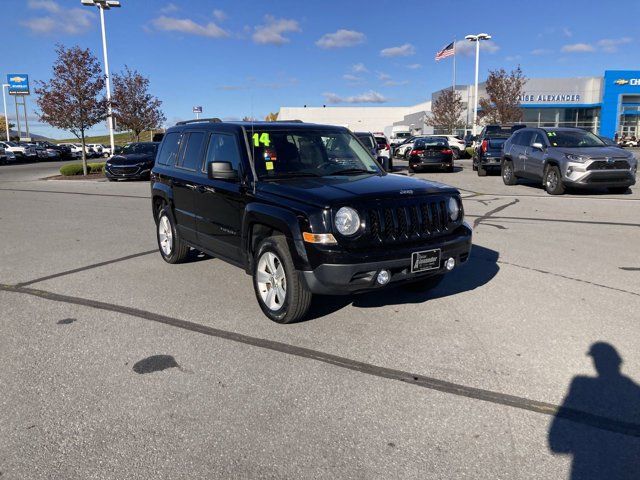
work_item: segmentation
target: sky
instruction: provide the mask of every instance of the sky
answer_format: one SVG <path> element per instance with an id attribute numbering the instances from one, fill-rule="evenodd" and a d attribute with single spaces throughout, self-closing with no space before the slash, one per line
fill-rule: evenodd
<path id="1" fill-rule="evenodd" d="M 480 81 L 486 77 L 488 69 L 521 67 L 526 77 L 598 76 L 608 69 L 640 69 L 639 0 L 540 0 L 536 1 L 470 0 L 373 1 L 369 0 L 272 0 L 268 1 L 222 0 L 121 0 L 122 8 L 105 11 L 110 71 L 119 72 L 126 65 L 151 79 L 151 92 L 162 101 L 168 127 L 180 120 L 193 118 L 192 106 L 203 106 L 203 116 L 237 120 L 247 115 L 261 119 L 270 112 L 277 112 L 280 106 L 389 105 L 412 105 L 430 99 L 431 93 L 452 84 L 452 57 L 435 63 L 436 52 L 457 38 L 456 83 L 473 84 L 474 66 L 473 44 L 464 40 L 464 35 L 486 32 L 494 38 L 482 44 L 480 59 Z M 0 48 L 0 74 L 28 73 L 31 81 L 51 79 L 56 44 L 89 48 L 103 64 L 98 8 L 82 6 L 80 0 L 1 0 L 4 33 Z M 38 122 L 34 95 L 27 98 L 31 132 L 58 138 L 71 136 Z M 105 123 L 92 128 L 93 135 L 106 133 Z M 13 99 L 8 101 L 9 118 L 15 117 Z"/>

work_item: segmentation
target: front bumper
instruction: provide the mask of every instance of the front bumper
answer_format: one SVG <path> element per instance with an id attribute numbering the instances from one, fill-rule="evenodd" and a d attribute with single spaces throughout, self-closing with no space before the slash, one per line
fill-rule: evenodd
<path id="1" fill-rule="evenodd" d="M 308 289 L 314 294 L 337 295 L 345 295 L 384 288 L 401 283 L 408 283 L 432 276 L 446 273 L 445 263 L 448 258 L 454 258 L 456 267 L 464 264 L 468 259 L 470 253 L 472 241 L 472 230 L 466 223 L 462 228 L 458 229 L 455 234 L 435 239 L 422 245 L 409 248 L 400 248 L 390 257 L 388 252 L 379 254 L 381 260 L 372 255 L 368 257 L 369 261 L 360 263 L 338 264 L 323 263 L 312 270 L 301 271 L 302 277 Z M 421 273 L 411 273 L 411 253 L 438 248 L 441 250 L 440 264 L 438 268 Z M 391 273 L 391 280 L 384 286 L 377 284 L 376 279 L 379 272 L 384 269 Z"/>
<path id="2" fill-rule="evenodd" d="M 568 185 L 585 188 L 628 187 L 636 184 L 636 173 L 629 169 L 587 170 L 575 168 L 569 171 L 567 166 L 564 173 L 563 182 Z"/>

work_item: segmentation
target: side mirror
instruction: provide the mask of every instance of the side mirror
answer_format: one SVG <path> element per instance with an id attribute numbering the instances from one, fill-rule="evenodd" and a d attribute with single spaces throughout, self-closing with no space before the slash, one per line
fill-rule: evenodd
<path id="1" fill-rule="evenodd" d="M 218 162 L 210 162 L 207 166 L 208 179 L 230 180 L 234 180 L 238 178 L 237 172 L 233 170 L 232 164 L 229 162 L 220 161 Z"/>
<path id="2" fill-rule="evenodd" d="M 539 142 L 536 142 L 531 145 L 533 149 L 542 151 L 544 149 L 544 145 L 543 144 Z"/>

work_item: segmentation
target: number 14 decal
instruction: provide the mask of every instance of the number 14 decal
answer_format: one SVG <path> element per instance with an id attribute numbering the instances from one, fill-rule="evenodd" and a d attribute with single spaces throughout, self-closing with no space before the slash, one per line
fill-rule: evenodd
<path id="1" fill-rule="evenodd" d="M 270 141 L 270 135 L 267 133 L 254 133 L 252 137 L 254 146 L 257 147 L 264 146 L 269 147 L 271 142 Z"/>

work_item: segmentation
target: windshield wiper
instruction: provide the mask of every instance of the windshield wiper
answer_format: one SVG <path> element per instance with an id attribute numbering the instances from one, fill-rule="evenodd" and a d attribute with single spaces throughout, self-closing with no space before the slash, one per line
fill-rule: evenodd
<path id="1" fill-rule="evenodd" d="M 377 174 L 378 172 L 371 171 L 367 169 L 355 168 L 348 168 L 328 173 L 326 176 L 340 175 L 349 174 L 354 173 L 352 174 L 364 173 Z"/>
<path id="2" fill-rule="evenodd" d="M 320 177 L 320 175 L 315 173 L 309 172 L 283 172 L 275 175 L 269 176 L 265 176 L 262 178 L 263 180 L 276 179 L 288 178 L 303 177 Z"/>

